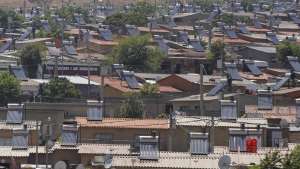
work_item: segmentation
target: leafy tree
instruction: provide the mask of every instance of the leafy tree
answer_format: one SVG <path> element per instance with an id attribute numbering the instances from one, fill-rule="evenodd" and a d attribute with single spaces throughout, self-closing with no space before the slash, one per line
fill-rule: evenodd
<path id="1" fill-rule="evenodd" d="M 129 69 L 137 71 L 147 72 L 151 72 L 159 70 L 161 61 L 162 61 L 165 56 L 157 47 L 150 47 L 150 39 L 148 35 L 143 35 L 145 36 L 141 36 L 129 37 L 127 38 L 122 40 L 119 44 L 114 50 L 111 57 L 112 62 L 117 62 L 123 64 Z"/>
<path id="2" fill-rule="evenodd" d="M 286 57 L 289 56 L 295 56 L 300 57 L 300 46 L 294 43 L 288 41 L 284 41 L 282 42 L 278 45 L 276 47 L 277 52 L 277 56 L 278 60 L 282 62 L 286 62 L 287 61 Z"/>
<path id="3" fill-rule="evenodd" d="M 38 66 L 42 63 L 42 59 L 45 58 L 45 47 L 41 44 L 29 44 L 22 49 L 19 55 L 21 59 L 21 63 L 27 71 L 29 77 L 32 78 L 36 78 L 37 74 Z"/>
<path id="4" fill-rule="evenodd" d="M 158 93 L 159 92 L 159 88 L 157 84 L 151 84 L 148 83 L 144 84 L 142 88 L 140 90 L 141 95 L 144 96 L 151 96 Z"/>
<path id="5" fill-rule="evenodd" d="M 291 152 L 292 153 L 288 155 L 284 158 L 283 163 L 283 169 L 299 169 L 300 167 L 300 146 L 298 146 Z"/>
<path id="6" fill-rule="evenodd" d="M 11 17 L 12 21 L 11 29 L 12 28 L 20 27 L 24 20 L 24 17 L 16 13 L 15 11 L 9 10 L 0 9 L 0 27 L 3 28 L 8 28 L 8 17 Z"/>
<path id="7" fill-rule="evenodd" d="M 220 57 L 222 54 L 225 58 L 225 44 L 220 40 L 216 40 L 218 41 L 213 42 L 211 46 L 211 48 L 209 52 L 208 57 L 210 60 L 214 60 L 218 58 L 220 58 Z"/>
<path id="8" fill-rule="evenodd" d="M 0 73 L 0 103 L 2 106 L 7 104 L 9 102 L 16 102 L 20 96 L 20 82 L 13 76 L 8 73 Z"/>
<path id="9" fill-rule="evenodd" d="M 51 101 L 59 101 L 64 99 L 65 98 L 80 98 L 80 94 L 78 89 L 76 88 L 74 84 L 73 84 L 65 78 L 53 78 L 55 79 L 51 79 L 50 82 L 42 87 L 42 96 Z"/>
<path id="10" fill-rule="evenodd" d="M 142 118 L 143 116 L 144 110 L 144 106 L 143 102 L 139 93 L 130 93 L 132 92 L 124 94 L 126 98 L 123 102 L 120 108 L 121 117 L 132 118 Z"/>
<path id="11" fill-rule="evenodd" d="M 110 25 L 113 31 L 115 32 L 121 29 L 121 30 L 124 29 L 126 24 L 134 25 L 139 26 L 145 26 L 147 23 L 148 22 L 147 17 L 152 16 L 154 16 L 156 7 L 151 3 L 143 1 L 139 1 L 141 2 L 137 2 L 127 13 L 123 13 L 119 12 L 107 17 L 104 22 L 105 24 Z"/>

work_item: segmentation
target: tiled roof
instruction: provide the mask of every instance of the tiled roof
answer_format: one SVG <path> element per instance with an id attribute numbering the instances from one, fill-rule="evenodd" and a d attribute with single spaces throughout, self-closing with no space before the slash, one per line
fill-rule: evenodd
<path id="1" fill-rule="evenodd" d="M 36 148 L 35 146 L 29 147 L 28 148 L 28 149 L 19 150 L 15 150 L 10 146 L 0 146 L 0 157 L 29 157 L 30 152 L 31 153 L 35 153 L 36 152 Z M 45 146 L 39 146 L 38 149 L 38 153 L 41 154 L 45 154 L 46 152 Z"/>
<path id="2" fill-rule="evenodd" d="M 159 86 L 159 92 L 162 93 L 174 93 L 181 92 L 181 91 L 170 86 Z"/>
<path id="3" fill-rule="evenodd" d="M 105 154 L 109 153 L 115 155 L 127 155 L 131 154 L 130 149 L 130 145 L 114 144 L 82 144 L 78 146 L 79 150 L 78 153 L 81 154 Z"/>
<path id="4" fill-rule="evenodd" d="M 136 91 L 138 90 L 132 89 L 129 88 L 127 83 L 125 81 L 121 81 L 119 78 L 115 77 L 105 77 L 104 80 L 104 84 L 118 90 L 122 92 Z M 91 80 L 92 80 L 100 84 L 101 84 L 101 76 L 90 76 Z"/>
<path id="5" fill-rule="evenodd" d="M 245 127 L 254 128 L 259 124 L 263 127 L 267 125 L 267 120 L 262 118 L 239 118 L 235 121 L 237 122 L 231 121 L 222 121 L 218 118 L 215 118 L 215 126 L 218 127 L 233 127 L 233 128 L 237 127 L 239 128 L 241 124 L 241 123 L 245 123 Z M 209 123 L 210 125 L 211 117 L 195 116 L 176 116 L 176 125 L 181 126 L 195 126 L 193 127 L 202 126 L 207 126 Z"/>
<path id="6" fill-rule="evenodd" d="M 90 39 L 89 42 L 92 43 L 102 46 L 113 46 L 118 45 L 118 42 L 110 41 L 101 40 L 95 39 Z"/>
<path id="7" fill-rule="evenodd" d="M 7 130 L 18 129 L 22 129 L 24 126 L 25 123 L 27 125 L 27 129 L 30 130 L 36 130 L 36 121 L 31 121 L 27 120 L 22 122 L 24 123 L 20 124 L 12 124 L 6 123 L 6 121 L 5 120 L 1 120 L 0 123 L 0 130 Z"/>
<path id="8" fill-rule="evenodd" d="M 168 129 L 169 127 L 169 123 L 168 119 L 141 119 L 121 118 L 105 118 L 101 121 L 97 122 L 94 122 L 88 121 L 86 117 L 76 117 L 76 121 L 79 123 L 81 127 L 87 127 L 106 128 L 126 128 L 145 129 Z"/>
<path id="9" fill-rule="evenodd" d="M 296 116 L 296 107 L 294 106 L 273 106 L 273 109 L 271 110 L 259 110 L 257 109 L 257 105 L 246 105 L 245 108 L 245 112 L 248 113 L 257 113 L 262 114 L 262 117 L 265 118 L 280 118 L 285 119 L 290 122 L 294 121 Z"/>

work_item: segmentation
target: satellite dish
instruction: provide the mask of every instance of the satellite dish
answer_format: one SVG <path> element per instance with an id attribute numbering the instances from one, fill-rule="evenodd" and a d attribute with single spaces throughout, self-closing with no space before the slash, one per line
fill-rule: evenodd
<path id="1" fill-rule="evenodd" d="M 54 165 L 54 169 L 66 169 L 67 167 L 66 163 L 63 161 L 59 161 Z"/>
<path id="2" fill-rule="evenodd" d="M 230 168 L 231 160 L 230 156 L 226 155 L 223 155 L 219 160 L 218 165 L 220 169 L 229 169 Z"/>
<path id="3" fill-rule="evenodd" d="M 281 128 L 285 128 L 289 127 L 289 124 L 287 120 L 285 119 L 281 119 L 280 124 Z"/>
<path id="4" fill-rule="evenodd" d="M 111 154 L 108 154 L 106 155 L 105 156 L 104 168 L 106 169 L 110 169 L 112 166 L 112 160 L 113 158 Z"/>
<path id="5" fill-rule="evenodd" d="M 80 164 L 76 166 L 76 169 L 85 169 L 84 165 L 82 164 Z"/>

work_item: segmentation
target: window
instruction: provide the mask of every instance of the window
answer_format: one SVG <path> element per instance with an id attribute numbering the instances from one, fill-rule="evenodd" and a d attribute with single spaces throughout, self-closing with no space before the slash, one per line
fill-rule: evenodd
<path id="1" fill-rule="evenodd" d="M 185 111 L 189 110 L 189 106 L 180 106 L 179 109 L 179 111 Z"/>
<path id="2" fill-rule="evenodd" d="M 107 143 L 105 144 L 112 143 L 112 134 L 103 133 L 99 133 L 98 135 L 97 133 L 95 137 L 96 141 L 94 142 L 104 144 Z"/>

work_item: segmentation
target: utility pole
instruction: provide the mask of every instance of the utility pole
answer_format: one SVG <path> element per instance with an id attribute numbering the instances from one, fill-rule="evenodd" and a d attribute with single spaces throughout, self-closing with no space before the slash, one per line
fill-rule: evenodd
<path id="1" fill-rule="evenodd" d="M 39 147 L 38 143 L 39 145 L 38 141 L 39 143 L 38 137 L 38 133 L 37 135 L 39 126 L 38 121 L 39 120 L 36 120 L 36 135 L 37 133 L 36 138 L 36 149 L 35 164 L 37 169 L 38 167 L 38 153 L 39 155 L 38 150 L 38 145 Z"/>
<path id="2" fill-rule="evenodd" d="M 200 64 L 200 83 L 199 87 L 200 85 L 200 91 L 199 89 L 200 93 L 200 104 L 199 108 L 200 112 L 200 116 L 204 116 L 205 112 L 204 111 L 204 102 L 203 104 L 204 100 L 203 87 L 203 64 Z"/>
<path id="3" fill-rule="evenodd" d="M 55 56 L 55 60 L 54 71 L 54 78 L 57 78 L 58 76 L 58 57 L 60 56 Z"/>
<path id="4" fill-rule="evenodd" d="M 210 143 L 209 141 L 210 145 L 210 153 L 213 153 L 214 151 L 214 135 L 215 121 L 213 113 L 211 115 L 211 126 L 209 135 L 210 137 Z"/>

